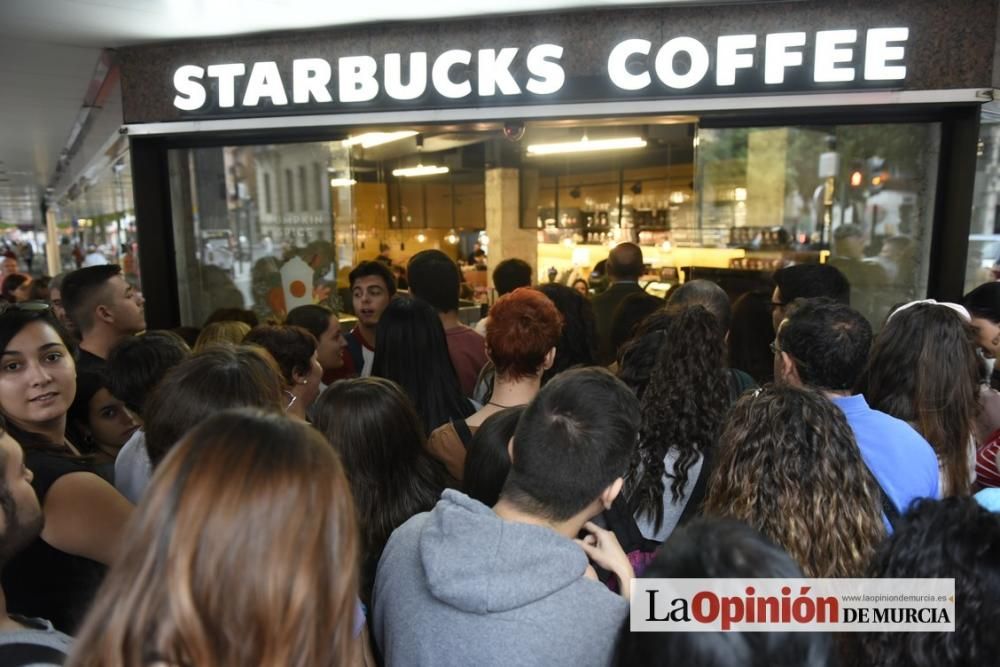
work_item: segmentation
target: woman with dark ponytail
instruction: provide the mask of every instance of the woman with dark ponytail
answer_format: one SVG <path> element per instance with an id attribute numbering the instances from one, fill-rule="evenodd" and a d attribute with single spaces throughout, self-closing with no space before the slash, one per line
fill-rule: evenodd
<path id="1" fill-rule="evenodd" d="M 684 517 L 693 516 L 698 507 L 711 466 L 712 456 L 721 427 L 732 399 L 723 330 L 715 316 L 702 306 L 692 305 L 675 311 L 671 309 L 660 350 L 641 401 L 642 419 L 639 444 L 626 479 L 626 488 L 640 531 L 647 540 L 663 542 Z"/>

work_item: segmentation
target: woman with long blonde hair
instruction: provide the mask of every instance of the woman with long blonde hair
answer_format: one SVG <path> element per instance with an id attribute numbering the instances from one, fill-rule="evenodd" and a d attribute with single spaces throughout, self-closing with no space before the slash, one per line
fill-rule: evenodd
<path id="1" fill-rule="evenodd" d="M 720 439 L 717 462 L 708 487 L 703 514 L 742 520 L 785 549 L 799 564 L 807 577 L 860 577 L 886 532 L 881 516 L 879 487 L 864 463 L 847 420 L 838 407 L 817 391 L 784 385 L 769 385 L 736 401 Z"/>
<path id="2" fill-rule="evenodd" d="M 82 629 L 68 664 L 77 666 L 130 667 L 151 665 L 232 667 L 250 665 L 314 667 L 352 664 L 359 656 L 356 635 L 357 539 L 351 495 L 339 458 L 319 434 L 302 422 L 254 410 L 243 409 L 223 412 L 202 423 L 183 438 L 158 467 L 127 534 L 119 557 L 113 566 Z"/>

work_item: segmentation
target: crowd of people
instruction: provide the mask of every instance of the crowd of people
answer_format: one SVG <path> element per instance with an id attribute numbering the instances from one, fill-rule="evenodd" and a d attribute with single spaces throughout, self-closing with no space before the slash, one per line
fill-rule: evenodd
<path id="1" fill-rule="evenodd" d="M 459 269 L 445 252 L 425 249 L 408 260 L 406 294 L 384 263 L 364 260 L 349 273 L 357 326 L 344 334 L 337 314 L 322 305 L 299 306 L 278 322 L 259 322 L 254 312 L 231 309 L 214 313 L 200 330 L 147 330 L 141 294 L 116 265 L 90 266 L 59 277 L 44 298 L 13 298 L 0 307 L 0 568 L 0 664 L 136 666 L 337 665 L 985 665 L 1000 654 L 1000 477 L 1000 373 L 991 369 L 1000 345 L 1000 282 L 979 286 L 959 304 L 925 300 L 897 305 L 875 326 L 850 305 L 852 285 L 836 267 L 824 264 L 789 266 L 774 273 L 774 292 L 731 297 L 715 283 L 693 279 L 659 300 L 642 290 L 642 249 L 626 242 L 609 252 L 605 292 L 551 283 L 533 287 L 534 269 L 521 259 L 507 259 L 492 270 L 498 297 L 476 329 L 458 319 Z M 955 578 L 955 633 L 630 633 L 628 593 L 634 578 L 804 577 Z"/>

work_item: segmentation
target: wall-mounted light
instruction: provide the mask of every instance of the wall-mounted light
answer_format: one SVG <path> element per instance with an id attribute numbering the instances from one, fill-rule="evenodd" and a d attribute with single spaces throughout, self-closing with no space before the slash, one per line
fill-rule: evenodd
<path id="1" fill-rule="evenodd" d="M 669 198 L 671 203 L 678 205 L 684 203 L 685 197 L 684 193 L 681 191 L 675 191 L 670 194 Z"/>
<path id="2" fill-rule="evenodd" d="M 347 187 L 355 185 L 357 181 L 352 178 L 332 178 L 330 181 L 330 187 Z"/>
<path id="3" fill-rule="evenodd" d="M 447 166 L 425 165 L 420 164 L 414 167 L 400 168 L 393 170 L 392 175 L 398 177 L 417 177 L 435 175 L 447 173 L 451 170 Z"/>
<path id="4" fill-rule="evenodd" d="M 443 238 L 448 244 L 455 245 L 459 242 L 459 238 L 454 229 L 453 229 Z"/>
<path id="5" fill-rule="evenodd" d="M 419 133 L 415 131 L 398 131 L 394 132 L 373 132 L 349 137 L 341 142 L 346 147 L 350 147 L 358 145 L 366 149 L 392 142 L 413 136 Z"/>
<path id="6" fill-rule="evenodd" d="M 640 136 L 590 140 L 585 135 L 580 141 L 529 145 L 526 150 L 528 156 L 549 155 L 571 153 L 580 153 L 612 150 L 644 148 L 648 142 Z"/>
<path id="7" fill-rule="evenodd" d="M 427 236 L 422 232 L 421 232 L 417 234 L 415 238 L 418 243 L 425 243 L 427 240 Z"/>

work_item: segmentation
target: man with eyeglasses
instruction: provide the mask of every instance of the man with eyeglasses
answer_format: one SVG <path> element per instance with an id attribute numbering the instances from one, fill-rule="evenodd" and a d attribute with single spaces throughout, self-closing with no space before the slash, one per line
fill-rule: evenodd
<path id="1" fill-rule="evenodd" d="M 906 512 L 916 498 L 939 498 L 938 460 L 930 444 L 906 422 L 869 407 L 863 395 L 853 393 L 867 361 L 873 338 L 871 326 L 858 311 L 829 299 L 802 299 L 791 304 L 771 346 L 774 357 L 775 381 L 800 387 L 808 386 L 822 392 L 843 411 L 854 434 L 864 461 L 881 488 L 883 513 L 890 533 L 896 517 Z"/>
<path id="2" fill-rule="evenodd" d="M 771 303 L 773 328 L 776 332 L 780 323 L 785 317 L 785 307 L 795 299 L 825 297 L 846 305 L 850 305 L 850 283 L 841 271 L 835 267 L 827 264 L 800 264 L 779 269 L 772 275 L 776 286 L 772 295 Z"/>

